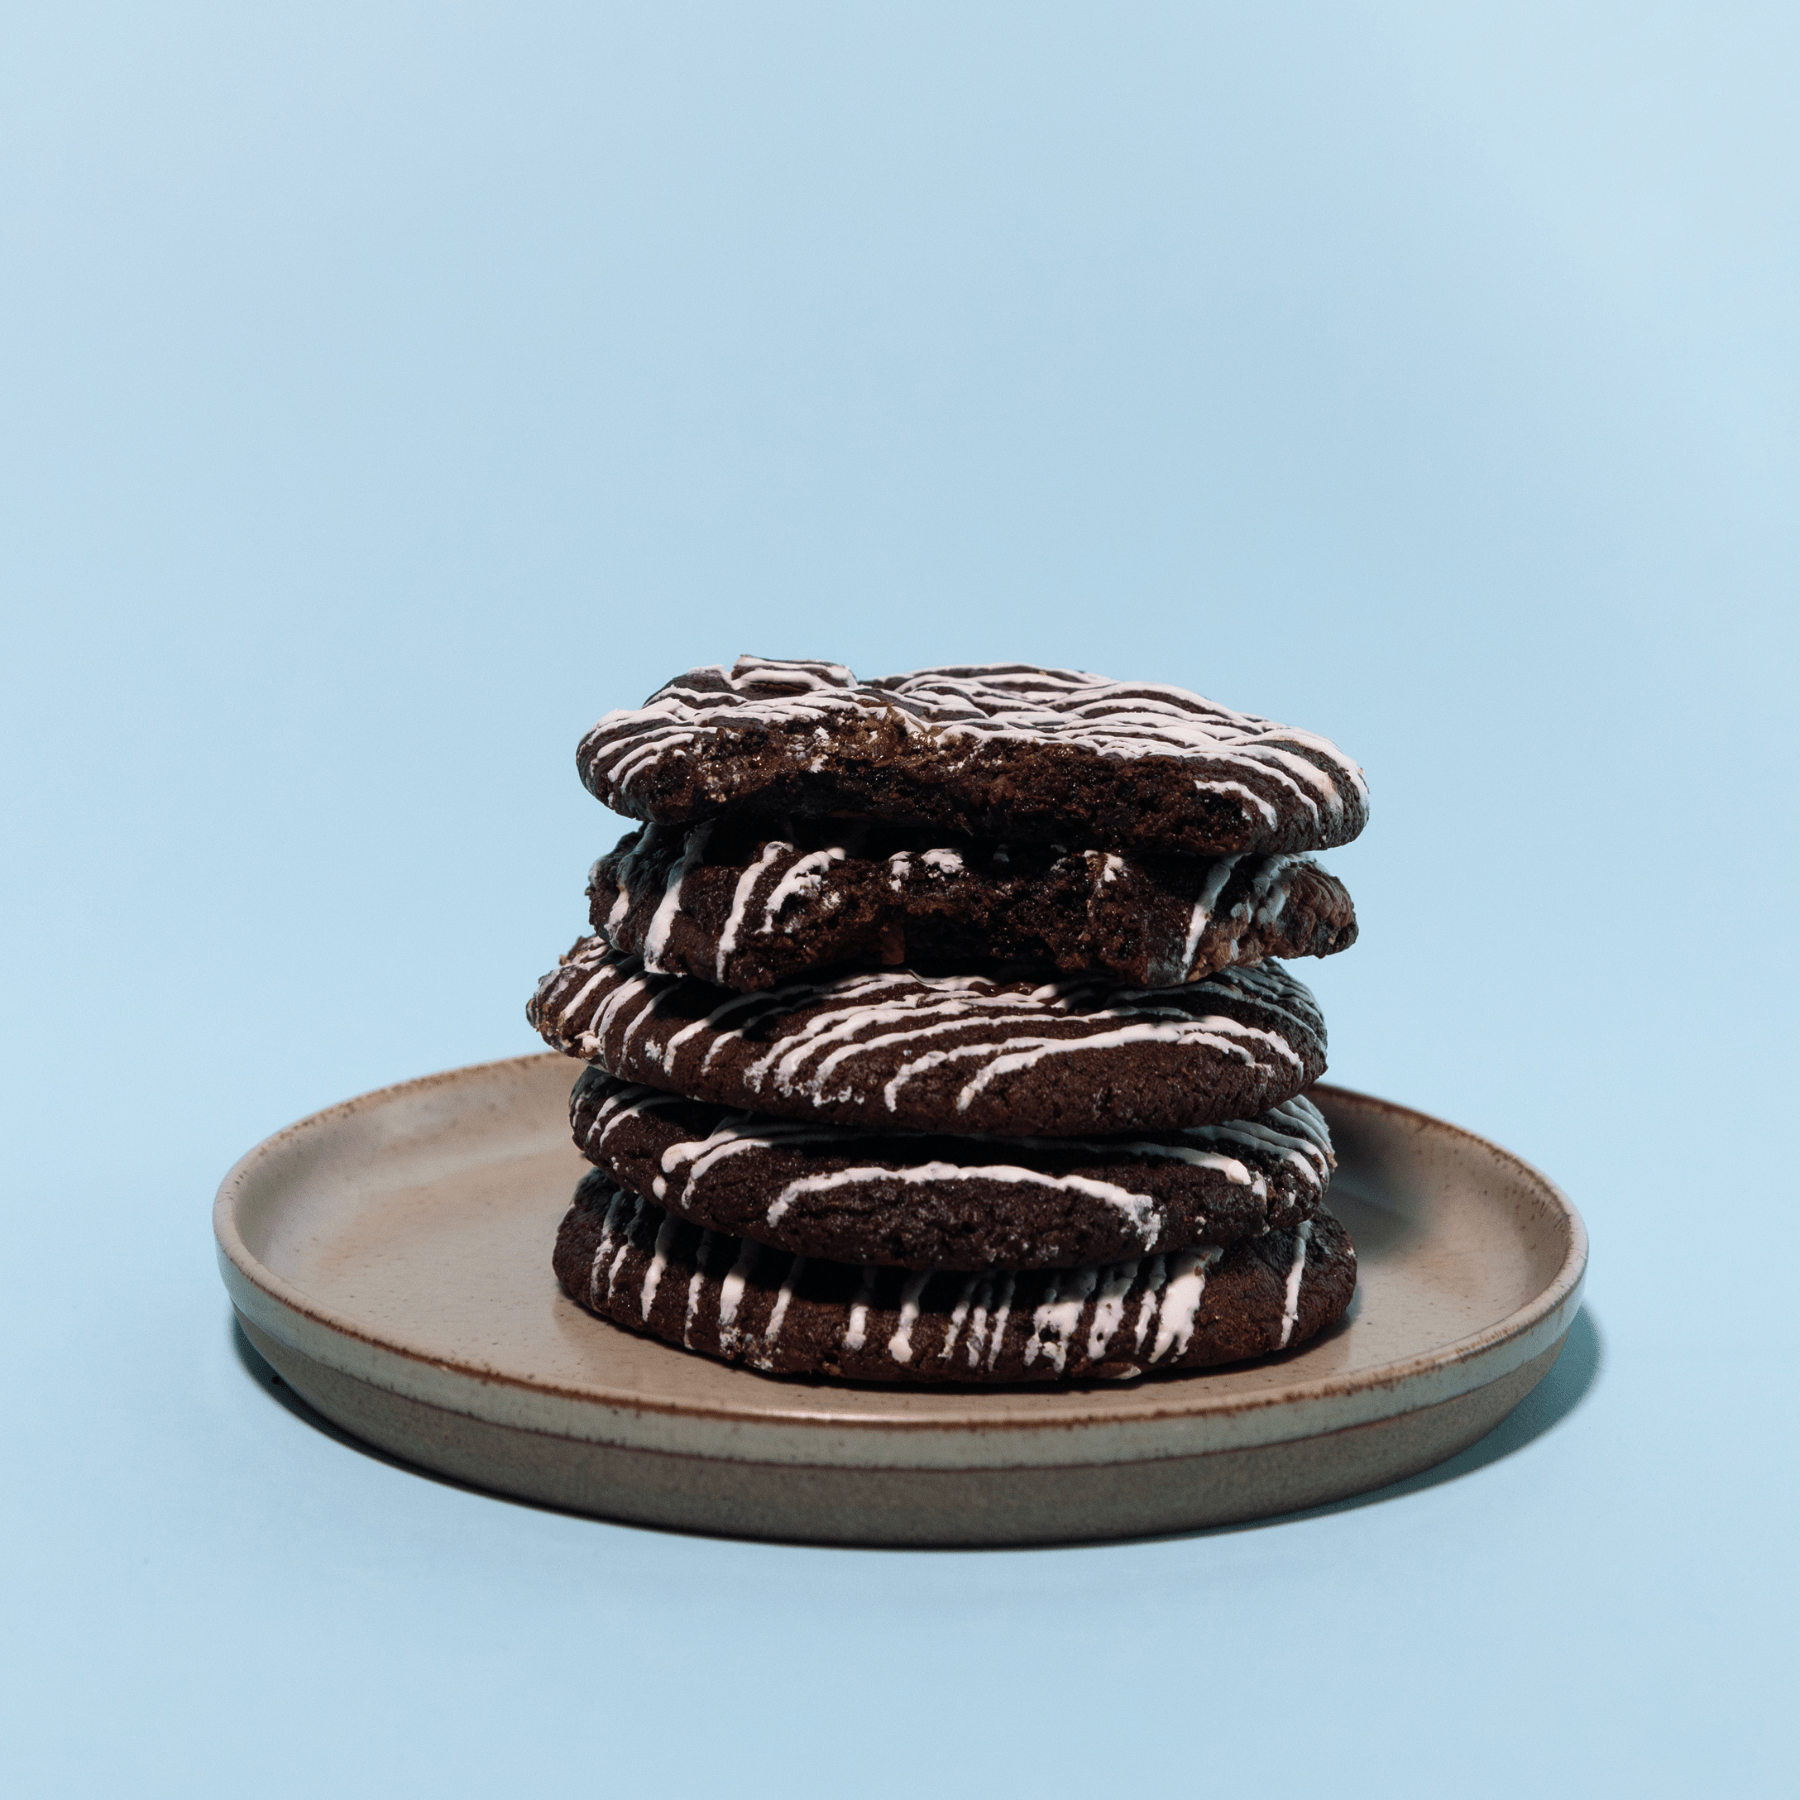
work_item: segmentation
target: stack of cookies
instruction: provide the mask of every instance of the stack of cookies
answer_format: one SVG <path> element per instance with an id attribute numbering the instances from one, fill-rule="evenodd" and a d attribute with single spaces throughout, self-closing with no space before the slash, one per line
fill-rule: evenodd
<path id="1" fill-rule="evenodd" d="M 637 710 L 608 713 L 580 744 L 579 771 L 596 798 L 645 824 L 593 867 L 591 930 L 538 986 L 528 1014 L 549 1045 L 586 1062 L 571 1098 L 575 1140 L 590 1163 L 553 1251 L 556 1276 L 573 1300 L 621 1326 L 759 1370 L 857 1379 L 994 1383 L 1129 1377 L 1259 1356 L 1304 1342 L 1343 1314 L 1355 1288 L 1354 1248 L 1323 1202 L 1333 1163 L 1325 1122 L 1304 1092 L 1325 1070 L 1325 1024 L 1283 959 L 1336 953 L 1357 934 L 1348 893 L 1304 854 L 1351 840 L 1367 820 L 1363 775 L 1329 740 L 1224 709 L 1179 689 L 1022 666 L 953 667 L 864 682 L 836 664 L 745 659 L 680 675 Z"/>

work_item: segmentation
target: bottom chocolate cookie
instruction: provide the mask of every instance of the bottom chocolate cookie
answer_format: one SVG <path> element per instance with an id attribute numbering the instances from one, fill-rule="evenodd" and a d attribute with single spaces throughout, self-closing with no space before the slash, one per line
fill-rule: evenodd
<path id="1" fill-rule="evenodd" d="M 617 1324 L 714 1357 L 773 1373 L 822 1375 L 856 1380 L 991 1383 L 1125 1378 L 1243 1360 L 1301 1344 L 1338 1319 L 1349 1306 L 1356 1282 L 1355 1250 L 1343 1225 L 1323 1209 L 1293 1230 L 1274 1230 L 1228 1249 L 1204 1246 L 1107 1265 L 1021 1273 L 921 1271 L 868 1267 L 811 1259 L 683 1222 L 595 1171 L 583 1179 L 559 1231 L 553 1262 L 561 1286 L 577 1302 Z"/>

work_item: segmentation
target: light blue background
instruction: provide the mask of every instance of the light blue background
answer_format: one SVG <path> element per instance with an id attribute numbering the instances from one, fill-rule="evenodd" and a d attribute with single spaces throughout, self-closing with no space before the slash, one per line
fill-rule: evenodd
<path id="1" fill-rule="evenodd" d="M 740 1793 L 1774 1793 L 1790 1778 L 1796 1613 L 1793 1154 L 1800 170 L 1791 7 L 1603 5 L 107 5 L 60 0 L 0 20 L 6 859 L 3 1776 L 16 1793 L 474 1794 L 659 1789 Z M 1005 1555 L 870 1554 L 710 1542 L 562 1517 L 417 1478 L 284 1411 L 235 1350 L 207 1227 L 212 1188 L 240 1151 L 288 1120 L 372 1085 L 533 1047 L 521 1010 L 534 977 L 581 929 L 583 871 L 616 830 L 572 774 L 580 730 L 684 667 L 744 651 L 839 658 L 870 674 L 940 661 L 1026 659 L 1167 680 L 1331 734 L 1367 765 L 1375 820 L 1333 863 L 1358 897 L 1362 943 L 1311 975 L 1332 1024 L 1334 1078 L 1446 1115 L 1509 1144 L 1566 1186 L 1594 1236 L 1590 1307 L 1571 1355 L 1529 1411 L 1440 1479 L 1313 1517 L 1164 1543 Z"/>

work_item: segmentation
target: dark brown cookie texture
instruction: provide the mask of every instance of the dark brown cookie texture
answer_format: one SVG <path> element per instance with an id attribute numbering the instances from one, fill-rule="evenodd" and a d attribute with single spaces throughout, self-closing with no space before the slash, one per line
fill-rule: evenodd
<path id="1" fill-rule="evenodd" d="M 781 837 L 752 820 L 710 820 L 685 828 L 652 824 L 629 836 L 593 866 L 588 889 L 592 927 L 622 953 L 640 955 L 651 972 L 681 973 L 737 990 L 757 990 L 813 968 L 859 959 L 893 965 L 909 962 L 973 969 L 1008 963 L 1041 963 L 1065 972 L 1104 972 L 1142 986 L 1170 986 L 1261 959 L 1331 955 L 1355 942 L 1353 903 L 1341 883 L 1304 858 L 1285 855 L 1190 858 L 944 838 L 942 833 L 839 821 L 788 821 Z"/>
<path id="2" fill-rule="evenodd" d="M 743 1110 L 875 1128 L 1028 1136 L 1108 1135 L 1253 1118 L 1301 1092 L 1325 1071 L 1325 1026 L 1309 992 L 1277 962 L 1230 969 L 1179 987 L 1142 990 L 1088 975 L 1043 984 L 892 969 L 789 981 L 759 992 L 733 994 L 688 978 L 653 974 L 594 936 L 583 940 L 540 983 L 527 1015 L 549 1044 L 627 1079 Z"/>
<path id="3" fill-rule="evenodd" d="M 1286 1102 L 1258 1118 L 1135 1138 L 1096 1139 L 960 1137 L 871 1132 L 734 1111 L 616 1078 L 592 1066 L 574 1084 L 570 1115 L 577 1147 L 621 1186 L 649 1197 L 680 1219 L 812 1258 L 939 1270 L 1068 1267 L 1183 1249 L 1196 1243 L 1231 1245 L 1272 1228 L 1288 1231 L 1313 1214 L 1323 1199 L 1334 1164 L 1325 1120 L 1304 1096 Z"/>
<path id="4" fill-rule="evenodd" d="M 583 1181 L 558 1236 L 553 1261 L 561 1286 L 580 1305 L 629 1329 L 761 1371 L 880 1381 L 992 1383 L 1122 1378 L 1243 1360 L 1297 1346 L 1342 1316 L 1355 1290 L 1355 1255 L 1348 1234 L 1329 1212 L 1228 1249 L 1208 1245 L 1114 1264 L 1030 1273 L 902 1271 L 817 1261 L 686 1223 L 595 1171 Z"/>
<path id="5" fill-rule="evenodd" d="M 1368 794 L 1360 769 L 1328 739 L 1224 708 L 1174 686 L 1118 682 L 1090 674 L 1012 664 L 937 668 L 863 681 L 836 664 L 745 657 L 728 670 L 708 666 L 676 677 L 638 709 L 607 713 L 582 740 L 577 759 L 582 779 L 594 796 L 628 816 L 670 824 L 688 824 L 733 808 L 775 816 L 855 816 L 985 838 L 1202 855 L 1304 852 L 1349 842 L 1367 822 Z"/>

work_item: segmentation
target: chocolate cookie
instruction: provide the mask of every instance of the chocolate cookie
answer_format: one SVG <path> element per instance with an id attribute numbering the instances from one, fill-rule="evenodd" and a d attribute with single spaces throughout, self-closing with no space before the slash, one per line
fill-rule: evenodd
<path id="1" fill-rule="evenodd" d="M 792 821 L 783 837 L 771 838 L 755 822 L 732 819 L 681 828 L 652 824 L 630 835 L 593 866 L 588 885 L 591 924 L 620 952 L 641 955 L 652 972 L 682 973 L 738 990 L 763 989 L 795 973 L 852 959 L 951 965 L 967 971 L 998 963 L 1044 963 L 1067 972 L 1101 971 L 1142 986 L 1167 986 L 1268 957 L 1325 956 L 1350 946 L 1358 931 L 1349 895 L 1339 882 L 1307 860 L 1288 856 L 1181 858 L 942 838 L 942 833 L 833 821 Z"/>
<path id="2" fill-rule="evenodd" d="M 556 1275 L 571 1299 L 620 1325 L 705 1354 L 773 1373 L 821 1375 L 863 1380 L 984 1383 L 1117 1378 L 1242 1360 L 1301 1344 L 1343 1315 L 1355 1289 L 1355 1252 L 1342 1225 L 1326 1210 L 1290 1231 L 1272 1231 L 1230 1249 L 1207 1246 L 1107 1265 L 1028 1273 L 911 1272 L 818 1261 L 685 1223 L 595 1171 L 583 1180 L 561 1228 L 553 1256 Z"/>
<path id="3" fill-rule="evenodd" d="M 1319 1111 L 1304 1097 L 1285 1102 L 1261 1117 L 1133 1139 L 1008 1138 L 881 1134 L 739 1112 L 629 1082 L 590 1066 L 575 1084 L 570 1113 L 577 1147 L 618 1182 L 685 1220 L 814 1258 L 940 1270 L 1067 1267 L 1207 1244 L 1229 1245 L 1273 1228 L 1290 1230 L 1318 1209 L 1334 1167 L 1328 1131 Z"/>
<path id="4" fill-rule="evenodd" d="M 637 958 L 622 958 L 600 938 L 590 936 L 540 982 L 527 1014 L 551 1047 L 598 1063 L 620 1077 L 744 1110 L 878 1128 L 1056 1137 L 1171 1129 L 1256 1116 L 1305 1089 L 1325 1071 L 1325 1027 L 1309 992 L 1277 962 L 1221 971 L 1185 986 L 1148 990 L 1117 987 L 1101 977 L 1066 978 L 1049 984 L 886 970 L 786 982 L 762 992 L 734 995 L 688 978 L 647 974 Z"/>
<path id="5" fill-rule="evenodd" d="M 1360 770 L 1326 738 L 1225 709 L 1171 685 L 1115 682 L 1090 674 L 1013 665 L 931 669 L 863 682 L 838 665 L 743 657 L 730 669 L 703 667 L 677 677 L 636 710 L 610 712 L 583 738 L 576 757 L 583 782 L 598 799 L 629 816 L 671 824 L 690 823 L 730 808 L 771 816 L 854 816 L 935 828 L 972 837 L 1202 855 L 1308 851 L 1349 842 L 1366 823 L 1369 795 Z"/>

